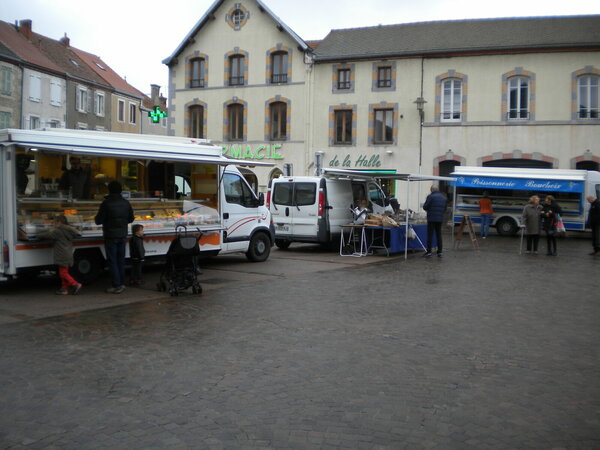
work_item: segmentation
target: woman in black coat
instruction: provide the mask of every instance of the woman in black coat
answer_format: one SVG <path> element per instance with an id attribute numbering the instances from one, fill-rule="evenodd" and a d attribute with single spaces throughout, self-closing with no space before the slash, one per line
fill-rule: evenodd
<path id="1" fill-rule="evenodd" d="M 556 239 L 558 215 L 562 214 L 562 210 L 552 195 L 547 195 L 542 206 L 541 219 L 542 217 L 542 227 L 546 233 L 547 245 L 547 256 L 557 256 L 557 241 Z"/>

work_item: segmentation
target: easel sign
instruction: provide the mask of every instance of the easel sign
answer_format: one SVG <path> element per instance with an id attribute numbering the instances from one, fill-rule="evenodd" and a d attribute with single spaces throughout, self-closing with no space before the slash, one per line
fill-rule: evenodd
<path id="1" fill-rule="evenodd" d="M 467 230 L 474 249 L 479 251 L 479 246 L 472 222 L 470 216 L 464 215 L 455 236 L 454 249 L 458 248 L 462 239 L 462 234 L 463 236 L 465 225 L 467 228 Z"/>

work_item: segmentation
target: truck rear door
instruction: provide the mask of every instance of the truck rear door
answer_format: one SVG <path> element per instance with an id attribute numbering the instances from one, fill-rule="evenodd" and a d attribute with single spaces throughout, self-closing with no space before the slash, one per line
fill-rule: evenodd
<path id="1" fill-rule="evenodd" d="M 7 249 L 6 247 L 5 236 L 6 221 L 8 216 L 7 212 L 7 202 L 5 188 L 6 183 L 0 183 L 0 244 L 2 249 L 2 253 L 0 256 L 0 279 L 4 273 L 5 265 L 5 257 Z M 4 171 L 5 169 L 5 163 L 4 159 L 5 153 L 1 151 L 0 156 L 0 178 L 6 179 Z"/>
<path id="2" fill-rule="evenodd" d="M 276 237 L 282 237 L 291 236 L 293 232 L 292 227 L 292 214 L 294 182 L 286 181 L 281 181 L 274 181 L 272 185 L 272 190 L 270 210 L 275 229 Z"/>
<path id="3" fill-rule="evenodd" d="M 311 181 L 305 182 L 294 182 L 294 203 L 291 208 L 292 212 L 292 222 L 294 235 L 299 236 L 317 236 L 318 230 L 318 187 L 317 182 Z"/>

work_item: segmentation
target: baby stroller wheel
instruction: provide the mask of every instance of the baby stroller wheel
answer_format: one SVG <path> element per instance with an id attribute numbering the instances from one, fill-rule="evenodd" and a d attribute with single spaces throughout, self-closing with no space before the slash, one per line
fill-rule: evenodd
<path id="1" fill-rule="evenodd" d="M 195 294 L 202 294 L 202 289 L 201 285 L 197 284 L 192 287 L 192 292 Z"/>

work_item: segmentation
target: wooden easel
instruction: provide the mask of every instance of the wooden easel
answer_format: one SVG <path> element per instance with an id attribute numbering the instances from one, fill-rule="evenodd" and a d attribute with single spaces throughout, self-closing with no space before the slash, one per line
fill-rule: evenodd
<path id="1" fill-rule="evenodd" d="M 464 215 L 455 236 L 454 247 L 455 249 L 459 247 L 461 242 L 465 226 L 466 225 L 474 250 L 479 250 L 479 246 L 470 216 Z"/>

